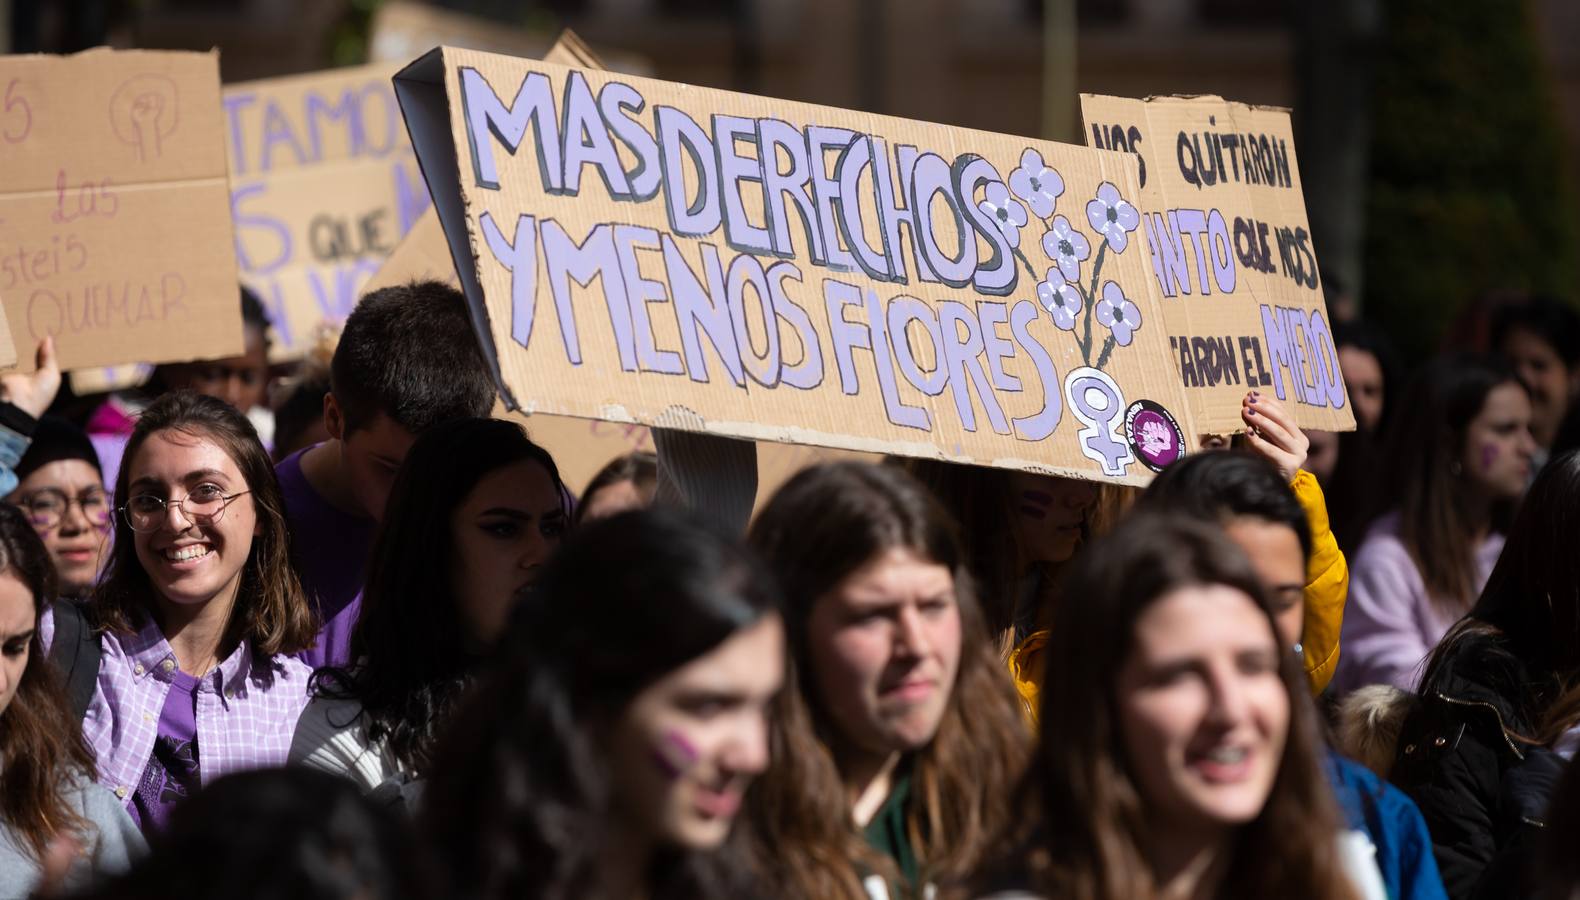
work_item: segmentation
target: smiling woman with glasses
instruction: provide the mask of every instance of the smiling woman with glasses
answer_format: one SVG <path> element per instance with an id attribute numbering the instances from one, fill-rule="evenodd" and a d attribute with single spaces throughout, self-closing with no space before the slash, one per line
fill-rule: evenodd
<path id="1" fill-rule="evenodd" d="M 31 444 L 17 466 L 18 486 L 5 500 L 21 509 L 42 540 L 58 573 L 62 596 L 75 599 L 86 598 L 99 574 L 112 514 L 96 450 L 84 432 L 64 419 L 48 416 L 40 418 Z"/>
<path id="2" fill-rule="evenodd" d="M 288 538 L 279 488 L 268 456 L 247 419 L 221 400 L 184 391 L 165 395 L 146 408 L 131 438 L 116 482 L 115 538 L 106 570 L 85 612 L 101 638 L 102 657 L 96 687 L 82 727 L 96 758 L 100 781 L 115 793 L 146 832 L 161 827 L 170 809 L 198 788 L 229 772 L 283 764 L 297 719 L 307 704 L 308 667 L 292 656 L 310 644 L 316 627 L 288 558 Z"/>

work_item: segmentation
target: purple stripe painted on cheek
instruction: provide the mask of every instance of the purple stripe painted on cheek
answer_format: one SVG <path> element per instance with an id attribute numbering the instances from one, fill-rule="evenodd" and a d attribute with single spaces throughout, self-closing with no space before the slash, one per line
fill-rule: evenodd
<path id="1" fill-rule="evenodd" d="M 1481 447 L 1481 468 L 1483 472 L 1489 471 L 1500 455 L 1498 446 L 1491 444 L 1486 444 Z"/>
<path id="2" fill-rule="evenodd" d="M 672 730 L 665 733 L 658 745 L 652 749 L 652 757 L 658 768 L 669 778 L 678 779 L 694 765 L 699 757 L 698 751 L 686 738 L 677 731 Z"/>

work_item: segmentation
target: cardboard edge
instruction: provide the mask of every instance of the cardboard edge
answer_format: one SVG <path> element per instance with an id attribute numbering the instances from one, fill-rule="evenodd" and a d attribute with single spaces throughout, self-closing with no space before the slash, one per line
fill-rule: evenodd
<path id="1" fill-rule="evenodd" d="M 446 47 L 437 47 L 403 67 L 391 79 L 417 162 L 445 236 L 466 301 L 473 329 L 496 385 L 500 397 L 510 411 L 521 408 L 503 377 L 490 321 L 471 248 L 460 181 L 459 162 L 450 121 L 450 101 L 446 85 Z"/>
<path id="2" fill-rule="evenodd" d="M 1078 97 L 1083 100 L 1089 98 L 1096 100 L 1119 100 L 1143 103 L 1165 101 L 1184 101 L 1207 100 L 1216 101 L 1232 108 L 1243 108 L 1253 111 L 1282 113 L 1292 115 L 1292 107 L 1269 104 L 1255 104 L 1230 100 L 1216 94 L 1153 94 L 1138 98 L 1083 92 Z"/>

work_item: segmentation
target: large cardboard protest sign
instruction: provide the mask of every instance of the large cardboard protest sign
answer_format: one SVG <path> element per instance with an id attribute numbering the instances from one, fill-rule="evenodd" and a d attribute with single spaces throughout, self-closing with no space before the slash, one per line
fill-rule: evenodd
<path id="1" fill-rule="evenodd" d="M 599 470 L 615 458 L 633 452 L 656 452 L 648 426 L 545 414 L 527 415 L 509 413 L 501 407 L 494 414 L 514 418 L 527 428 L 534 441 L 546 448 L 555 459 L 562 478 L 573 491 L 580 493 Z M 438 280 L 460 288 L 460 281 L 436 212 L 431 207 L 417 221 L 374 276 L 364 285 L 364 293 L 414 280 Z M 811 464 L 845 458 L 876 459 L 865 455 L 806 446 L 764 442 L 757 445 L 759 506 L 792 475 Z M 547 61 L 602 69 L 602 62 L 571 30 L 565 30 L 545 57 Z"/>
<path id="2" fill-rule="evenodd" d="M 887 452 L 1136 483 L 1180 454 L 1194 425 L 1159 326 L 1153 284 L 1137 238 L 1139 184 L 1132 156 L 443 47 L 396 76 L 396 90 L 483 342 L 509 403 L 525 409 L 871 452 Z"/>
<path id="3" fill-rule="evenodd" d="M 319 326 L 339 326 L 362 294 L 364 285 L 430 204 L 389 80 L 399 66 L 383 64 L 232 85 L 223 92 L 237 248 L 243 282 L 260 294 L 274 326 L 273 355 L 279 360 L 299 357 L 310 349 Z"/>
<path id="4" fill-rule="evenodd" d="M 55 336 L 61 365 L 69 368 L 139 361 L 159 362 L 238 354 L 242 346 L 217 53 L 94 50 L 67 57 L 0 56 L 0 294 L 25 370 L 33 367 L 32 347 L 47 334 Z"/>
<path id="5" fill-rule="evenodd" d="M 1346 431 L 1354 428 L 1328 320 L 1305 206 L 1288 110 L 1227 102 L 1217 97 L 1160 97 L 1141 100 L 1082 94 L 1082 107 L 1090 146 L 1134 152 L 1141 160 L 1142 237 L 1161 305 L 1171 351 L 1200 426 L 1213 433 L 1242 430 L 1239 400 L 1248 389 L 1269 390 L 1290 405 L 1302 427 Z"/>

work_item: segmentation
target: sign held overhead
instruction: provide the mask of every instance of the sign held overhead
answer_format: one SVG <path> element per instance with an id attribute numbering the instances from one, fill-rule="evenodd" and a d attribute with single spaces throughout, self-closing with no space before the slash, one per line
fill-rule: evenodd
<path id="1" fill-rule="evenodd" d="M 1242 430 L 1238 401 L 1248 389 L 1269 390 L 1289 405 L 1302 427 L 1334 431 L 1354 429 L 1330 328 L 1305 206 L 1288 110 L 1228 102 L 1218 97 L 1160 97 L 1142 100 L 1082 94 L 1082 108 L 1089 146 L 1133 152 L 1141 161 L 1142 237 L 1161 306 L 1170 349 L 1201 428 L 1216 433 Z"/>
<path id="2" fill-rule="evenodd" d="M 411 149 L 389 78 L 400 66 L 385 64 L 231 85 L 223 93 L 240 277 L 262 298 L 276 332 L 271 354 L 277 361 L 299 358 L 311 349 L 321 326 L 339 327 L 363 293 L 364 286 L 430 205 L 427 191 Z"/>
<path id="3" fill-rule="evenodd" d="M 243 344 L 216 53 L 98 50 L 66 57 L 0 56 L 0 150 L 3 154 L 4 183 L 0 188 L 0 297 L 18 343 L 30 349 L 21 354 L 23 368 L 33 368 L 32 347 L 47 334 L 55 337 L 62 368 L 172 361 L 240 354 Z"/>
<path id="4" fill-rule="evenodd" d="M 512 404 L 526 409 L 848 449 L 905 454 L 1136 484 L 1180 454 L 1194 428 L 1161 330 L 1147 261 L 1137 247 L 1139 181 L 1133 156 L 473 52 L 442 47 L 396 76 L 396 91 L 484 343 Z"/>

